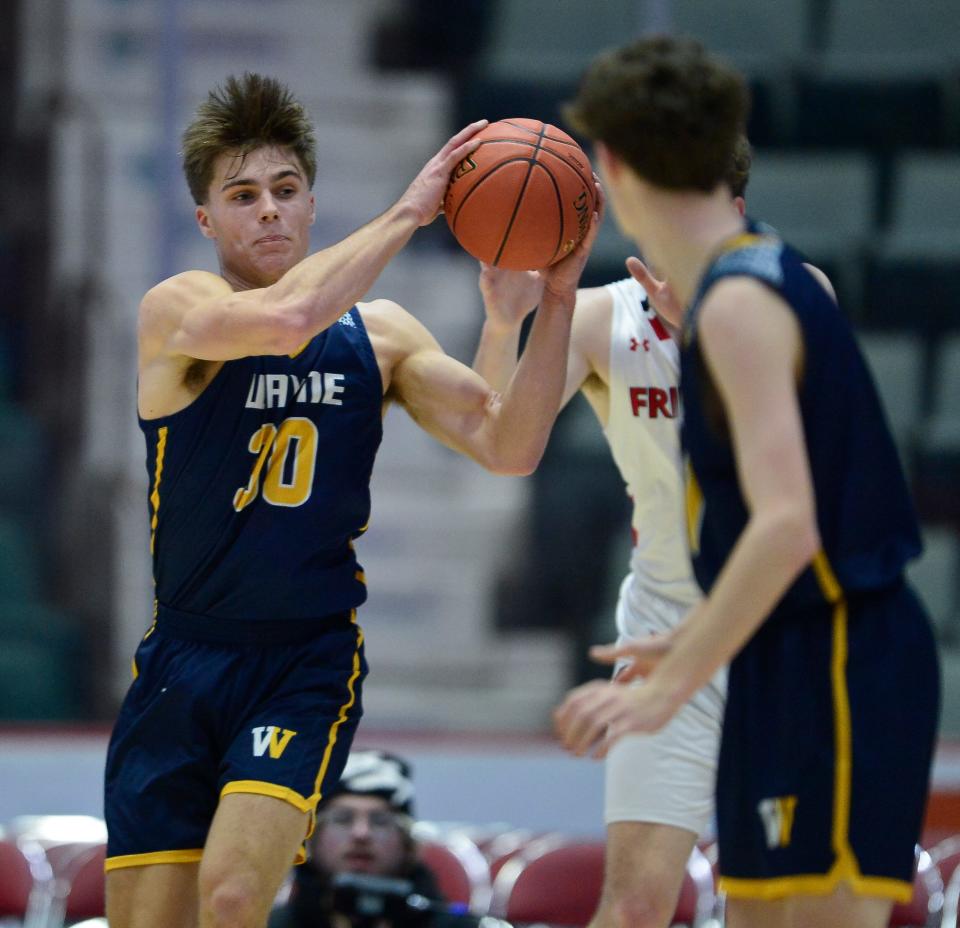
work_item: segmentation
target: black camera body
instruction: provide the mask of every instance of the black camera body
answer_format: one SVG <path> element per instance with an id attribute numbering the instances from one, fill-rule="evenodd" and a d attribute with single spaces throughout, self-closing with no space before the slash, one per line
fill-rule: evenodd
<path id="1" fill-rule="evenodd" d="M 344 873 L 336 876 L 333 881 L 333 911 L 350 918 L 355 928 L 371 928 L 382 921 L 387 921 L 394 928 L 430 928 L 433 914 L 443 909 L 415 892 L 412 883 L 406 880 L 359 874 Z"/>

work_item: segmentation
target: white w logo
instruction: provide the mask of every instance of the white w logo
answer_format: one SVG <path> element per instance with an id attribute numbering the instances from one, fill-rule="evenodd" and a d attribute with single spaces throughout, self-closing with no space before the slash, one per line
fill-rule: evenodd
<path id="1" fill-rule="evenodd" d="M 797 797 L 792 795 L 761 800 L 758 804 L 758 811 L 764 826 L 766 841 L 769 848 L 784 847 L 790 845 L 794 819 Z"/>
<path id="2" fill-rule="evenodd" d="M 255 757 L 262 757 L 268 751 L 271 759 L 279 759 L 290 741 L 298 733 L 290 730 L 282 729 L 272 725 L 252 728 L 253 742 L 253 752 Z"/>

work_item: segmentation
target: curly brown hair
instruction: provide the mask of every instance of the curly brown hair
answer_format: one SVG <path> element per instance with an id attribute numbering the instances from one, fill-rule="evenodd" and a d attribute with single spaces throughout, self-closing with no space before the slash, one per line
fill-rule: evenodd
<path id="1" fill-rule="evenodd" d="M 276 79 L 253 73 L 246 73 L 241 77 L 229 76 L 223 85 L 212 89 L 183 135 L 183 168 L 191 194 L 198 205 L 207 201 L 216 159 L 223 154 L 235 154 L 242 157 L 259 148 L 276 146 L 287 150 L 298 159 L 306 175 L 308 185 L 312 187 L 316 173 L 315 138 L 313 128 L 304 108 L 285 85 Z"/>
<path id="2" fill-rule="evenodd" d="M 587 71 L 575 99 L 563 109 L 565 117 L 575 129 L 590 138 L 604 143 L 642 178 L 657 186 L 674 190 L 692 189 L 707 192 L 728 178 L 738 138 L 743 135 L 750 98 L 744 78 L 738 72 L 708 52 L 700 42 L 687 37 L 651 36 L 599 56 Z"/>

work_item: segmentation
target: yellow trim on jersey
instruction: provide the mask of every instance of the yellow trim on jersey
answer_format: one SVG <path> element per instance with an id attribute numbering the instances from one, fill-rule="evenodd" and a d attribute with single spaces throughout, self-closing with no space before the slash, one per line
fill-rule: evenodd
<path id="1" fill-rule="evenodd" d="M 366 586 L 365 573 L 363 570 L 358 569 L 355 573 L 355 579 Z"/>
<path id="2" fill-rule="evenodd" d="M 294 359 L 306 349 L 310 343 L 312 339 L 308 339 L 306 342 L 289 355 L 290 359 Z"/>
<path id="3" fill-rule="evenodd" d="M 361 672 L 360 651 L 364 638 L 362 630 L 357 626 L 357 638 L 356 647 L 353 657 L 352 672 L 347 682 L 347 686 L 349 695 L 347 701 L 341 706 L 338 717 L 331 727 L 328 737 L 328 741 L 316 779 L 312 798 L 316 804 L 322 799 L 321 788 L 330 760 L 340 727 L 347 718 L 347 712 L 355 704 L 356 696 L 354 686 Z M 351 611 L 351 622 L 356 624 L 356 609 Z"/>
<path id="4" fill-rule="evenodd" d="M 157 602 L 155 599 L 154 614 L 154 620 L 141 640 L 141 643 L 149 638 L 155 630 L 156 626 Z M 131 661 L 132 675 L 134 681 L 139 677 L 139 670 L 136 661 L 136 656 L 134 656 Z"/>
<path id="5" fill-rule="evenodd" d="M 150 500 L 153 510 L 151 521 L 150 548 L 151 556 L 154 552 L 155 544 L 155 535 L 158 522 L 158 513 L 160 502 L 159 490 L 162 474 L 168 430 L 168 426 L 163 426 L 158 431 L 158 438 L 153 489 L 151 493 Z"/>
<path id="6" fill-rule="evenodd" d="M 156 864 L 182 864 L 199 862 L 203 854 L 203 848 L 165 851 L 115 856 L 106 859 L 104 865 L 105 872 L 124 868 L 146 866 Z"/>
<path id="7" fill-rule="evenodd" d="M 264 795 L 287 802 L 302 812 L 312 812 L 316 804 L 316 800 L 312 797 L 306 797 L 291 788 L 265 781 L 247 780 L 240 780 L 227 783 L 220 792 L 220 798 L 230 794 L 243 794 Z"/>
<path id="8" fill-rule="evenodd" d="M 690 554 L 698 554 L 700 546 L 700 533 L 702 526 L 704 503 L 703 494 L 689 458 L 685 462 L 685 504 L 687 537 Z"/>
<path id="9" fill-rule="evenodd" d="M 754 233 L 745 231 L 734 236 L 723 243 L 718 254 L 723 254 L 735 250 L 757 244 L 763 240 L 764 236 Z"/>
<path id="10" fill-rule="evenodd" d="M 904 903 L 909 902 L 913 894 L 912 883 L 887 878 L 854 876 L 844 876 L 838 864 L 827 875 L 805 875 L 768 879 L 743 879 L 719 877 L 718 889 L 731 897 L 764 900 L 771 900 L 793 895 L 826 895 L 832 893 L 841 882 L 846 882 L 855 894 L 865 896 L 877 896 Z"/>

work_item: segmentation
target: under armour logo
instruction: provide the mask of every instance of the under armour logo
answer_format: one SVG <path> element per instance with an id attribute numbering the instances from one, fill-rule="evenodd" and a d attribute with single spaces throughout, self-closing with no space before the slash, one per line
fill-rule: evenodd
<path id="1" fill-rule="evenodd" d="M 639 346 L 639 343 L 637 339 L 631 336 L 630 343 L 630 351 L 635 352 Z"/>

